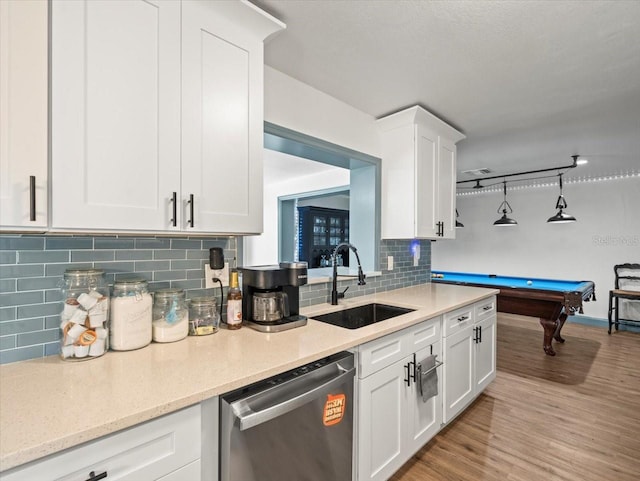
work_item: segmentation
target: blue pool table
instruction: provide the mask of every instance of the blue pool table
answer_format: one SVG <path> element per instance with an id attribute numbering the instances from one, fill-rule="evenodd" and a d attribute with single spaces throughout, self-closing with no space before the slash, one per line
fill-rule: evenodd
<path id="1" fill-rule="evenodd" d="M 546 354 L 552 356 L 556 354 L 552 346 L 552 338 L 561 343 L 565 341 L 561 336 L 561 330 L 568 315 L 572 315 L 576 312 L 583 312 L 583 301 L 595 300 L 595 284 L 591 281 L 575 281 L 499 276 L 501 275 L 436 271 L 432 271 L 432 282 L 482 287 L 492 287 L 500 290 L 497 299 L 497 310 L 501 312 L 538 317 L 544 330 L 543 348 Z"/>

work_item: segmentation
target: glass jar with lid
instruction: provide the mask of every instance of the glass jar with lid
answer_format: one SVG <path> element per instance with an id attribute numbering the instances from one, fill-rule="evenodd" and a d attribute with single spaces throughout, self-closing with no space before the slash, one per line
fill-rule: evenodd
<path id="1" fill-rule="evenodd" d="M 152 309 L 153 299 L 148 290 L 148 282 L 142 278 L 119 279 L 114 283 L 111 301 L 110 338 L 110 349 L 121 351 L 139 349 L 149 344 L 152 339 Z"/>
<path id="2" fill-rule="evenodd" d="M 208 296 L 206 297 L 197 297 L 190 300 L 189 309 L 189 335 L 197 336 L 213 334 L 219 330 L 220 316 L 217 307 L 217 300 L 213 297 Z"/>
<path id="3" fill-rule="evenodd" d="M 161 289 L 155 292 L 154 296 L 152 330 L 152 337 L 154 342 L 174 342 L 183 339 L 188 335 L 189 325 L 189 313 L 186 303 L 184 290 L 173 288 L 171 289 Z"/>
<path id="4" fill-rule="evenodd" d="M 65 360 L 84 360 L 102 356 L 109 348 L 109 288 L 106 282 L 104 270 L 98 269 L 66 269 L 60 286 L 63 300 L 63 308 L 60 316 L 61 338 L 60 357 Z"/>

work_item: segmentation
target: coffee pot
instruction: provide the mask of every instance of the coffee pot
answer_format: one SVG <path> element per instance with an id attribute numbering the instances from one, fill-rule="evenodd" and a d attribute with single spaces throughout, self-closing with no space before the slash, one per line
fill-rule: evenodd
<path id="1" fill-rule="evenodd" d="M 307 284 L 307 263 L 301 262 L 283 262 L 278 265 L 242 267 L 243 301 L 243 318 L 249 327 L 262 332 L 277 332 L 305 325 L 307 321 L 306 317 L 300 314 L 300 298 L 299 287 Z"/>
<path id="2" fill-rule="evenodd" d="M 253 293 L 252 300 L 252 321 L 270 322 L 277 321 L 290 316 L 289 301 L 287 293 L 280 291 L 271 291 L 259 292 Z"/>

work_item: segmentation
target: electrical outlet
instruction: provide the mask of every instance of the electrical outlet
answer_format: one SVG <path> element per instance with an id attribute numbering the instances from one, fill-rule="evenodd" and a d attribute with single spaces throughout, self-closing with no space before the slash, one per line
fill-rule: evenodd
<path id="1" fill-rule="evenodd" d="M 210 288 L 219 287 L 219 283 L 212 280 L 214 278 L 218 278 L 222 283 L 225 287 L 229 285 L 229 263 L 225 262 L 224 268 L 219 270 L 212 270 L 209 264 L 205 264 L 205 288 Z"/>
<path id="2" fill-rule="evenodd" d="M 392 271 L 394 266 L 394 258 L 393 256 L 389 256 L 387 257 L 388 263 L 388 269 L 386 270 Z"/>

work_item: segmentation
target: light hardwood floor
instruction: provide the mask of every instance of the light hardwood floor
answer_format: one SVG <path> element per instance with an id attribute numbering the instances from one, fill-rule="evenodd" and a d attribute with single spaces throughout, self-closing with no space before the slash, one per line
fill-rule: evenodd
<path id="1" fill-rule="evenodd" d="M 553 344 L 558 354 L 554 357 L 546 356 L 542 349 L 542 329 L 536 319 L 499 313 L 498 320 L 497 378 L 477 400 L 449 426 L 442 431 L 409 461 L 391 480 L 398 481 L 640 481 L 640 334 L 621 331 L 608 336 L 606 329 L 567 323 L 563 329 L 565 345 Z"/>

